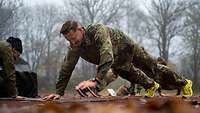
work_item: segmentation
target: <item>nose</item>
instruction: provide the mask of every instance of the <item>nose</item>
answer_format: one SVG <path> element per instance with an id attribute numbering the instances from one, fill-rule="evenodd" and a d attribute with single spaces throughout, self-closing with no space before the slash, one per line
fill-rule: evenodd
<path id="1" fill-rule="evenodd" d="M 71 41 L 71 42 L 74 46 L 75 42 L 75 41 Z"/>
<path id="2" fill-rule="evenodd" d="M 75 45 L 76 43 L 77 45 L 77 41 L 75 40 L 71 40 L 71 42 L 70 40 L 71 44 Z"/>
<path id="3" fill-rule="evenodd" d="M 16 54 L 17 57 L 20 57 L 20 53 L 18 51 Z"/>

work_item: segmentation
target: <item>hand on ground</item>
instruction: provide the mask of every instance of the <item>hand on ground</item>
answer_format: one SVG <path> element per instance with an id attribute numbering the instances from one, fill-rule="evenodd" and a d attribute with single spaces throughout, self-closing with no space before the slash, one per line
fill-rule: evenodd
<path id="1" fill-rule="evenodd" d="M 46 101 L 53 100 L 57 100 L 61 98 L 62 97 L 58 94 L 51 94 L 49 95 L 44 97 L 43 100 L 48 100 Z"/>
<path id="2" fill-rule="evenodd" d="M 82 90 L 87 88 L 88 87 L 92 87 L 90 88 L 95 87 L 96 87 L 97 83 L 96 82 L 91 80 L 86 80 L 88 81 L 83 81 L 78 84 L 75 88 L 77 90 L 81 89 Z"/>

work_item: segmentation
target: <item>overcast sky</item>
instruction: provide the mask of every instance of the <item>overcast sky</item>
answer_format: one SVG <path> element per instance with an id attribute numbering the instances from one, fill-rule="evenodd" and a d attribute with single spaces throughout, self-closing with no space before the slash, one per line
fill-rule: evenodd
<path id="1" fill-rule="evenodd" d="M 64 0 L 24 0 L 24 4 L 30 6 L 30 5 L 41 4 L 45 4 L 49 3 L 57 5 L 62 5 L 62 1 Z"/>
<path id="2" fill-rule="evenodd" d="M 63 1 L 64 0 L 24 0 L 25 5 L 29 5 L 27 6 L 38 4 L 42 4 L 51 3 L 57 5 L 62 5 Z M 139 4 L 141 8 L 145 8 L 146 5 L 148 5 L 150 0 L 135 0 L 138 4 L 139 2 Z"/>

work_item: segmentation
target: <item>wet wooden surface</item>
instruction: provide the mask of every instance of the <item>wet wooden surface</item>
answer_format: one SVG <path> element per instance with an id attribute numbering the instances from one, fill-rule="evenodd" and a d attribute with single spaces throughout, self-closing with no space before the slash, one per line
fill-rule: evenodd
<path id="1" fill-rule="evenodd" d="M 54 113 L 66 113 L 70 112 L 83 113 L 118 113 L 116 112 L 123 113 L 140 113 L 138 112 L 145 113 L 200 113 L 200 97 L 196 96 L 189 98 L 173 97 L 172 96 L 147 98 L 139 96 L 116 97 L 110 97 L 106 97 L 97 98 L 91 97 L 84 98 L 76 97 L 63 98 L 57 101 L 45 101 L 41 99 L 30 99 L 32 98 L 24 99 L 0 99 L 0 113 L 27 113 L 25 112 L 32 113 L 45 113 L 50 111 Z"/>

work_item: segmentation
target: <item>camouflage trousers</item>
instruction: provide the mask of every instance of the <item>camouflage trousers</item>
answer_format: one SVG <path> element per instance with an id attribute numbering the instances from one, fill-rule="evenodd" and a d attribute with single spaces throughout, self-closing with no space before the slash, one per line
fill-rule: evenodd
<path id="1" fill-rule="evenodd" d="M 15 97 L 16 95 L 17 90 L 16 89 L 16 82 L 15 75 L 12 75 L 8 77 L 5 77 L 3 72 L 4 71 L 0 70 L 0 90 L 1 88 L 0 93 L 0 97 Z"/>
<path id="2" fill-rule="evenodd" d="M 131 84 L 129 85 L 123 85 L 118 88 L 116 92 L 117 97 L 118 96 L 122 96 L 133 95 L 140 94 L 142 89 L 142 87 L 140 85 L 136 84 Z"/>
<path id="3" fill-rule="evenodd" d="M 155 81 L 156 81 L 161 85 L 159 86 L 163 89 L 170 90 L 176 89 L 180 90 L 183 86 L 185 86 L 187 82 L 185 77 L 181 74 L 171 70 L 169 67 L 159 64 L 157 64 L 157 68 L 156 72 L 157 76 L 156 75 Z"/>
<path id="4" fill-rule="evenodd" d="M 125 79 L 129 81 L 133 84 L 139 84 L 145 88 L 146 89 L 150 87 L 151 87 L 153 81 L 155 81 L 160 84 L 160 87 L 164 89 L 179 89 L 183 87 L 186 83 L 186 81 L 184 77 L 182 75 L 175 72 L 166 66 L 157 63 L 157 61 L 150 56 L 144 49 L 136 45 L 134 47 L 134 53 L 133 57 L 129 71 L 119 70 L 121 69 L 112 68 L 112 71 L 111 71 L 106 75 L 101 89 L 108 84 L 117 78 L 117 76 L 120 76 Z"/>

